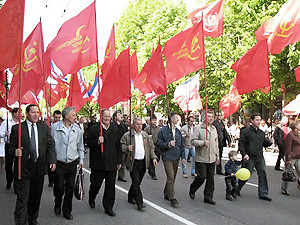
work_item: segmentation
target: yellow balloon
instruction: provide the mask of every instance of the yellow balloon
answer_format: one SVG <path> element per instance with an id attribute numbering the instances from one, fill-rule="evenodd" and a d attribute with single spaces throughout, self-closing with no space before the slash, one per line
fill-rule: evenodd
<path id="1" fill-rule="evenodd" d="M 240 180 L 245 181 L 249 179 L 251 175 L 250 171 L 246 168 L 243 168 L 239 169 L 236 173 L 236 177 Z"/>

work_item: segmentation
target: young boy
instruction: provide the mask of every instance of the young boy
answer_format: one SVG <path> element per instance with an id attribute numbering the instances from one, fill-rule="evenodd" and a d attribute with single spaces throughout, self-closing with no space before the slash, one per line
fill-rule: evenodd
<path id="1" fill-rule="evenodd" d="M 237 197 L 236 192 L 237 184 L 237 180 L 235 174 L 237 172 L 239 164 L 240 165 L 241 165 L 241 161 L 237 161 L 237 152 L 233 150 L 228 153 L 229 159 L 227 163 L 225 165 L 225 175 L 226 193 L 226 200 L 232 201 L 233 199 Z"/>

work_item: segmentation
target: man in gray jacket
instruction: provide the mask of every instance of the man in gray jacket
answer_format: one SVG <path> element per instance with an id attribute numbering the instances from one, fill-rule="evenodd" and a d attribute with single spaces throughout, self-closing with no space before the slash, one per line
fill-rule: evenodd
<path id="1" fill-rule="evenodd" d="M 79 126 L 74 122 L 76 118 L 76 114 L 75 107 L 67 106 L 62 112 L 63 120 L 56 123 L 52 125 L 51 129 L 51 133 L 55 141 L 55 146 L 57 157 L 57 163 L 55 179 L 54 184 L 54 190 L 55 202 L 54 211 L 56 215 L 60 215 L 61 211 L 62 197 L 64 197 L 62 208 L 63 214 L 66 219 L 71 220 L 73 219 L 73 215 L 71 214 L 72 208 L 72 202 L 76 173 L 78 164 L 82 169 L 83 165 L 84 151 L 83 136 L 82 132 Z"/>
<path id="2" fill-rule="evenodd" d="M 214 117 L 212 112 L 207 112 L 207 127 L 205 121 L 195 128 L 194 133 L 191 139 L 191 143 L 195 146 L 195 169 L 197 175 L 194 180 L 190 187 L 189 195 L 191 199 L 195 199 L 195 193 L 204 182 L 206 180 L 204 191 L 204 202 L 210 204 L 214 205 L 217 203 L 213 201 L 214 185 L 214 177 L 215 165 L 219 165 L 218 134 L 216 128 L 212 125 Z"/>

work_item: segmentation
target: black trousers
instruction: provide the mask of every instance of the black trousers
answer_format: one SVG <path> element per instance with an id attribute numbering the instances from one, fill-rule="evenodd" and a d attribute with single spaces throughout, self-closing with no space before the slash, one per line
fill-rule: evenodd
<path id="1" fill-rule="evenodd" d="M 5 166 L 6 178 L 7 184 L 11 184 L 13 181 L 13 163 L 14 157 L 10 155 L 9 150 L 9 144 L 7 143 L 5 143 Z"/>
<path id="2" fill-rule="evenodd" d="M 150 160 L 150 162 L 148 170 L 148 174 L 152 177 L 156 176 L 155 167 L 153 163 L 153 160 Z M 157 157 L 157 162 L 159 162 L 160 158 L 160 149 L 156 147 L 155 148 L 155 154 Z"/>
<path id="3" fill-rule="evenodd" d="M 74 161 L 66 164 L 58 161 L 57 163 L 54 182 L 54 186 L 53 190 L 55 199 L 55 207 L 57 207 L 61 208 L 61 204 L 63 213 L 71 213 L 72 209 L 72 203 L 74 187 L 76 174 L 77 170 L 78 160 Z M 62 203 L 62 198 L 63 200 L 63 206 Z"/>
<path id="4" fill-rule="evenodd" d="M 97 195 L 98 194 L 104 179 L 105 179 L 105 185 L 104 194 L 102 199 L 102 203 L 105 210 L 110 210 L 112 209 L 115 202 L 115 186 L 117 170 L 108 170 L 110 171 L 102 170 L 98 170 L 91 168 L 90 182 L 89 199 L 91 200 L 95 200 Z"/>
<path id="5" fill-rule="evenodd" d="M 220 163 L 216 166 L 216 173 L 218 173 L 218 174 L 222 173 L 222 165 L 221 161 L 222 163 L 222 158 L 223 150 L 224 146 L 223 145 L 219 143 L 219 159 Z"/>
<path id="6" fill-rule="evenodd" d="M 195 162 L 195 170 L 197 175 L 194 180 L 190 186 L 190 191 L 191 193 L 195 193 L 201 186 L 204 182 L 206 179 L 206 182 L 204 190 L 204 199 L 208 200 L 212 200 L 213 199 L 214 187 L 214 179 L 215 163 L 205 163 Z"/>
<path id="7" fill-rule="evenodd" d="M 23 175 L 21 179 L 14 179 L 14 189 L 17 196 L 15 211 L 14 216 L 16 225 L 22 225 L 27 224 L 27 221 L 31 222 L 36 220 L 38 216 L 41 197 L 43 189 L 44 179 L 44 175 L 38 175 L 37 171 L 38 167 L 37 168 L 37 163 L 35 163 L 28 159 L 26 166 L 22 170 Z"/>
<path id="8" fill-rule="evenodd" d="M 282 160 L 285 154 L 285 147 L 286 149 L 285 145 L 278 145 L 279 152 L 277 160 L 275 167 L 275 169 L 280 169 L 280 166 L 281 158 Z"/>
<path id="9" fill-rule="evenodd" d="M 132 180 L 132 183 L 129 190 L 128 195 L 128 200 L 136 199 L 135 200 L 137 205 L 139 205 L 143 203 L 143 197 L 140 186 L 144 176 L 146 169 L 145 160 L 134 160 L 134 163 L 132 171 L 130 172 L 130 176 Z"/>

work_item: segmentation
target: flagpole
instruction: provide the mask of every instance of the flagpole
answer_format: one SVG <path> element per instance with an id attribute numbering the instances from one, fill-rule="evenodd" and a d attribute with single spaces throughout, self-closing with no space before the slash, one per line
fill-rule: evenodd
<path id="1" fill-rule="evenodd" d="M 222 79 L 221 68 L 219 71 L 219 94 L 218 92 L 219 96 L 218 95 L 219 99 L 218 108 L 218 113 L 220 113 L 220 106 L 219 106 L 221 99 L 221 92 L 220 94 L 221 90 L 221 85 Z M 224 41 L 223 38 L 223 34 L 222 36 L 221 49 L 221 53 L 220 58 L 221 58 L 220 62 L 222 67 L 222 63 L 221 59 L 222 61 L 223 49 L 223 45 Z"/>
<path id="2" fill-rule="evenodd" d="M 24 0 L 23 9 L 23 18 L 21 36 L 21 51 L 19 57 L 20 66 L 19 83 L 19 108 L 18 112 L 19 116 L 18 133 L 18 149 L 21 149 L 21 123 L 22 113 L 21 108 L 22 90 L 22 83 L 23 59 L 23 37 L 24 23 L 25 5 L 25 0 Z M 21 177 L 21 156 L 18 156 L 18 178 L 20 181 Z M 22 153 L 22 150 L 21 151 Z"/>
<path id="3" fill-rule="evenodd" d="M 8 122 L 9 111 L 8 108 L 8 74 L 7 70 L 5 70 L 6 76 L 6 83 L 5 88 L 6 86 L 6 106 L 7 118 L 6 131 L 9 131 Z M 7 138 L 7 143 L 8 141 L 8 136 Z"/>
<path id="4" fill-rule="evenodd" d="M 207 81 L 206 70 L 205 53 L 205 44 L 203 43 L 204 48 L 203 53 L 204 67 L 204 71 L 205 87 L 205 113 L 206 129 L 206 140 L 208 140 L 208 129 L 207 112 L 208 108 L 207 97 Z M 203 10 L 202 13 L 202 27 L 201 25 L 202 31 L 202 36 L 204 31 L 203 24 Z M 204 43 L 204 39 L 203 37 L 203 41 Z"/>
<path id="5" fill-rule="evenodd" d="M 131 102 L 132 104 L 131 99 L 132 101 L 131 94 L 131 80 L 130 71 L 131 73 L 130 67 L 131 69 L 130 61 L 130 57 L 127 57 L 129 58 L 129 84 L 130 95 L 129 102 L 130 100 L 129 107 L 129 145 L 133 144 L 132 143 L 131 138 L 132 131 L 131 130 L 131 119 L 132 121 L 131 114 Z M 133 160 L 132 151 L 129 154 L 129 158 L 130 162 Z M 130 52 L 129 51 L 129 56 L 130 56 Z"/>
<path id="6" fill-rule="evenodd" d="M 98 101 L 99 107 L 100 121 L 99 126 L 100 124 L 100 136 L 103 136 L 102 121 L 101 109 L 100 92 L 100 73 L 99 64 L 98 47 L 97 30 L 97 22 L 96 5 L 96 1 L 94 0 L 95 6 L 95 22 L 96 28 L 95 26 L 96 32 L 95 31 L 96 35 L 96 49 L 97 61 L 96 65 L 97 64 L 98 81 Z M 103 158 L 103 143 L 101 143 L 101 154 Z"/>

